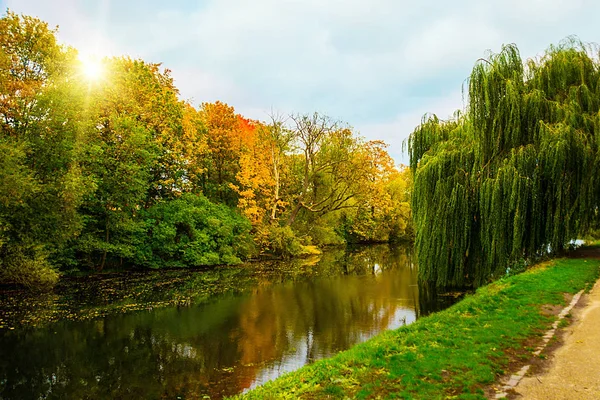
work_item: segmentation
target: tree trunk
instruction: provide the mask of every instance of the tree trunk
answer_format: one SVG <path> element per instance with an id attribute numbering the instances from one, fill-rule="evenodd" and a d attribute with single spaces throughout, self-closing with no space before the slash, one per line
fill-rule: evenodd
<path id="1" fill-rule="evenodd" d="M 105 225 L 105 241 L 106 245 L 108 245 L 109 239 L 109 218 L 107 214 Z M 107 248 L 105 248 L 102 256 L 101 263 L 99 267 L 98 272 L 102 272 L 105 266 L 105 264 L 107 256 Z"/>
<path id="2" fill-rule="evenodd" d="M 291 226 L 295 220 L 299 212 L 302 207 L 302 203 L 303 202 L 299 201 L 298 202 L 292 211 L 292 212 L 289 217 L 286 224 L 287 226 Z"/>
<path id="3" fill-rule="evenodd" d="M 276 219 L 276 214 L 279 200 L 280 184 L 280 180 L 278 168 L 278 161 L 275 156 L 275 151 L 272 146 L 271 153 L 272 151 L 273 169 L 275 184 L 275 189 L 273 205 L 272 206 L 270 219 L 273 223 Z"/>

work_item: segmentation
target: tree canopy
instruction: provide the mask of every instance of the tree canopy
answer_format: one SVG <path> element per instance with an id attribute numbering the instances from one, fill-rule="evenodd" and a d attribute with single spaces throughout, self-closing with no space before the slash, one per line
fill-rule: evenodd
<path id="1" fill-rule="evenodd" d="M 414 191 L 412 199 L 417 251 L 421 278 L 438 286 L 481 285 L 530 258 L 561 251 L 573 240 L 598 224 L 600 197 L 599 173 L 600 115 L 600 66 L 597 48 L 569 37 L 557 46 L 552 46 L 540 57 L 523 62 L 516 45 L 505 45 L 499 53 L 477 61 L 468 82 L 468 100 L 465 110 L 457 112 L 452 120 L 441 121 L 434 115 L 425 117 L 408 139 L 411 169 L 414 175 Z"/>
<path id="2" fill-rule="evenodd" d="M 87 74 L 76 50 L 57 43 L 56 31 L 37 18 L 7 12 L 0 20 L 0 270 L 0 281 L 38 287 L 52 286 L 61 271 L 83 270 L 101 271 L 107 268 L 155 268 L 231 264 L 265 252 L 272 256 L 292 256 L 315 250 L 308 246 L 353 241 L 388 241 L 410 235 L 407 189 L 411 178 L 396 169 L 382 142 L 368 142 L 349 126 L 318 113 L 271 118 L 269 122 L 247 119 L 224 102 L 206 102 L 197 107 L 181 99 L 169 70 L 158 64 L 127 57 L 108 57 L 97 61 L 92 74 Z"/>

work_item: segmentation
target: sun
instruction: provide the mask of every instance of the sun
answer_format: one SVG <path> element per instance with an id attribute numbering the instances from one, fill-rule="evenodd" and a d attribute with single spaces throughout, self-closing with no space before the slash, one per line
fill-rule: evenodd
<path id="1" fill-rule="evenodd" d="M 79 54 L 80 67 L 82 75 L 89 81 L 97 81 L 103 78 L 104 72 L 104 67 L 102 61 L 99 57 L 83 53 Z"/>

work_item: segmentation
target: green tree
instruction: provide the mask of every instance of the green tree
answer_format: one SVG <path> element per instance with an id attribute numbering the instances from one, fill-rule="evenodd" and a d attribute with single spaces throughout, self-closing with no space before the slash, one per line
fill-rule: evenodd
<path id="1" fill-rule="evenodd" d="M 371 144 L 365 143 L 348 128 L 341 127 L 339 123 L 326 116 L 315 113 L 311 115 L 299 115 L 291 117 L 295 126 L 293 130 L 293 144 L 297 153 L 290 158 L 294 172 L 294 182 L 289 186 L 290 196 L 289 203 L 291 207 L 286 225 L 292 225 L 301 211 L 314 216 L 320 217 L 339 210 L 356 207 L 355 200 L 363 193 L 364 185 L 371 177 L 372 168 L 377 161 L 372 158 L 368 148 Z"/>
<path id="2" fill-rule="evenodd" d="M 421 278 L 440 286 L 482 285 L 493 278 L 503 275 L 511 265 L 524 259 L 562 250 L 574 239 L 598 223 L 599 186 L 598 181 L 598 144 L 600 121 L 600 70 L 596 50 L 573 39 L 568 39 L 557 46 L 551 46 L 542 57 L 523 63 L 515 45 L 504 46 L 501 52 L 477 62 L 469 80 L 469 103 L 464 113 L 457 113 L 454 120 L 440 121 L 434 116 L 425 119 L 410 137 L 408 142 L 414 179 L 413 204 L 417 249 Z"/>
<path id="3" fill-rule="evenodd" d="M 65 245 L 80 232 L 81 222 L 77 210 L 83 195 L 89 190 L 90 184 L 82 175 L 78 160 L 80 149 L 80 128 L 77 118 L 77 112 L 82 103 L 81 88 L 77 82 L 73 50 L 57 45 L 54 31 L 37 18 L 17 15 L 9 11 L 0 21 L 0 116 L 0 146 L 3 156 L 0 165 L 0 204 L 0 280 L 40 286 L 51 284 L 58 278 L 54 266 L 63 261 Z"/>
<path id="4" fill-rule="evenodd" d="M 141 223 L 138 217 L 139 210 L 162 200 L 169 199 L 182 191 L 181 154 L 175 151 L 175 144 L 183 132 L 183 103 L 178 103 L 175 90 L 167 73 L 162 75 L 157 65 L 127 58 L 104 59 L 104 80 L 91 85 L 88 95 L 88 108 L 86 113 L 87 143 L 84 169 L 95 181 L 95 191 L 88 196 L 80 209 L 85 219 L 84 230 L 76 245 L 85 265 L 102 271 L 108 261 L 113 265 L 131 261 L 135 255 L 136 247 L 135 239 Z"/>

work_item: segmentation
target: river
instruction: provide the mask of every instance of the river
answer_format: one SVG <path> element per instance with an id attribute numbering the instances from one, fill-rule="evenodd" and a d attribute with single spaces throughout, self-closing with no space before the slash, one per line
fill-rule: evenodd
<path id="1" fill-rule="evenodd" d="M 386 329 L 393 329 L 412 322 L 420 316 L 447 306 L 453 301 L 447 297 L 427 297 L 417 284 L 417 271 L 409 248 L 380 245 L 352 249 L 327 251 L 321 257 L 287 262 L 254 263 L 220 271 L 158 271 L 148 280 L 149 273 L 111 275 L 101 279 L 72 279 L 45 300 L 36 299 L 37 303 L 28 313 L 24 313 L 14 293 L 3 294 L 3 304 L 15 302 L 14 311 L 5 311 L 5 315 L 14 315 L 22 324 L 0 329 L 0 397 L 4 399 L 150 399 L 169 398 L 192 399 L 216 399 L 242 392 L 315 360 L 333 355 Z M 46 321 L 35 326 L 34 320 Z"/>

